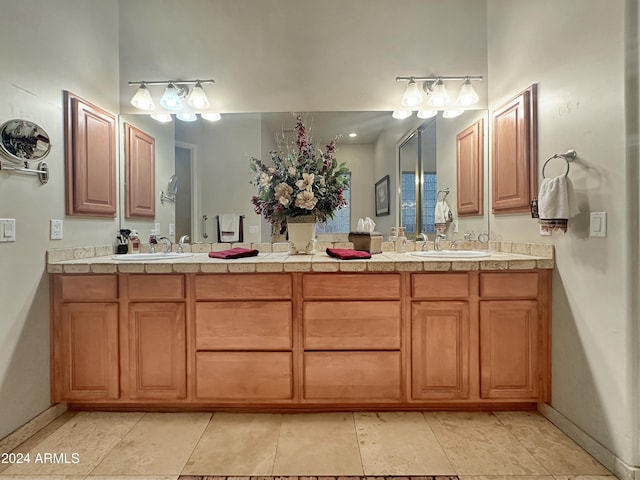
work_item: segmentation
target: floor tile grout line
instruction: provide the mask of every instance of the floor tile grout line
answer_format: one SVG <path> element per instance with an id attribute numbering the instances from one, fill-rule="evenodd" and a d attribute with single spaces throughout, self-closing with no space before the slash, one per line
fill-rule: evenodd
<path id="1" fill-rule="evenodd" d="M 457 470 L 454 463 L 448 454 L 446 448 L 438 437 L 436 433 L 432 428 L 426 416 L 424 411 L 420 412 L 427 427 L 431 432 L 442 450 L 447 460 L 451 466 L 454 471 L 456 476 L 460 477 L 460 473 Z"/>
<path id="2" fill-rule="evenodd" d="M 351 412 L 354 428 L 356 440 L 356 444 L 358 449 L 358 453 L 360 458 L 360 462 L 362 469 L 363 476 L 367 476 L 367 474 L 365 470 L 364 461 L 360 447 L 360 437 L 359 439 L 357 424 L 355 416 L 357 412 Z"/>
<path id="3" fill-rule="evenodd" d="M 212 412 L 208 422 L 202 431 L 198 439 L 195 443 L 193 448 L 189 454 L 187 458 L 178 475 L 178 477 L 182 475 L 188 463 L 203 437 L 209 426 L 213 421 L 216 412 Z"/>
<path id="4" fill-rule="evenodd" d="M 535 461 L 540 464 L 540 465 L 549 476 L 553 476 L 546 467 L 543 463 L 535 454 L 535 453 L 528 449 L 524 444 L 511 430 L 507 424 L 502 421 L 498 415 L 494 411 L 490 411 L 491 415 L 498 420 L 498 423 L 506 430 L 507 434 L 516 440 L 518 444 L 522 446 L 526 452 L 528 452 Z"/>
<path id="5" fill-rule="evenodd" d="M 284 414 L 279 414 L 280 420 L 279 425 L 278 436 L 275 445 L 275 451 L 271 468 L 270 472 L 270 476 L 274 476 L 274 471 L 278 453 L 279 448 L 279 444 L 282 431 L 282 427 L 284 422 Z"/>
<path id="6" fill-rule="evenodd" d="M 102 457 L 91 470 L 87 475 L 87 477 L 93 475 L 93 473 L 104 460 L 121 442 L 133 429 L 147 414 L 149 412 L 144 412 L 137 421 L 133 423 L 131 427 L 124 433 L 108 452 L 105 453 Z"/>

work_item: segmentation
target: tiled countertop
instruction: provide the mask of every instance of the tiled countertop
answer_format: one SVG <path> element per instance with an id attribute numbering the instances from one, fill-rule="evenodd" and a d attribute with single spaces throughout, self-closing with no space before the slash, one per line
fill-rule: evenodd
<path id="1" fill-rule="evenodd" d="M 174 259 L 145 261 L 124 261 L 113 259 L 111 255 L 55 261 L 55 256 L 51 256 L 47 268 L 48 273 L 155 273 L 234 273 L 257 272 L 356 272 L 370 271 L 381 272 L 406 271 L 463 271 L 488 270 L 554 269 L 554 261 L 552 255 L 528 255 L 516 253 L 490 251 L 490 257 L 465 259 L 446 259 L 418 257 L 407 253 L 386 252 L 381 254 L 374 254 L 370 260 L 338 260 L 330 257 L 324 252 L 313 255 L 290 255 L 284 252 L 266 252 L 254 257 L 226 260 L 209 258 L 207 253 L 194 253 L 193 256 Z"/>

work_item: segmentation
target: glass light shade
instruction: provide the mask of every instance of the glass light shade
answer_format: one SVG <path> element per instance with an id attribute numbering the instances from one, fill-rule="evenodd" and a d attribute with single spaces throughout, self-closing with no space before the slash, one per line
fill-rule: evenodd
<path id="1" fill-rule="evenodd" d="M 179 120 L 187 122 L 192 122 L 197 120 L 197 115 L 192 113 L 178 113 L 176 116 Z"/>
<path id="2" fill-rule="evenodd" d="M 448 109 L 450 110 L 445 110 L 443 113 L 443 117 L 446 118 L 454 118 L 460 116 L 465 111 L 462 109 Z"/>
<path id="3" fill-rule="evenodd" d="M 410 110 L 397 110 L 392 113 L 392 117 L 400 120 L 408 118 L 414 113 Z"/>
<path id="4" fill-rule="evenodd" d="M 433 86 L 428 99 L 428 105 L 435 107 L 440 107 L 446 105 L 450 99 L 442 80 L 438 79 Z"/>
<path id="5" fill-rule="evenodd" d="M 468 77 L 464 82 L 461 88 L 457 98 L 457 104 L 464 106 L 469 106 L 474 104 L 478 102 L 479 98 Z"/>
<path id="6" fill-rule="evenodd" d="M 143 82 L 139 87 L 134 95 L 131 100 L 131 104 L 137 108 L 143 110 L 149 111 L 155 108 L 154 102 L 147 87 Z"/>
<path id="7" fill-rule="evenodd" d="M 423 96 L 414 80 L 410 80 L 405 91 L 401 100 L 401 105 L 409 107 L 413 107 L 420 104 L 423 100 Z"/>
<path id="8" fill-rule="evenodd" d="M 426 119 L 431 118 L 437 115 L 438 111 L 436 110 L 419 110 L 417 113 L 417 117 L 422 119 Z"/>
<path id="9" fill-rule="evenodd" d="M 167 87 L 160 101 L 160 105 L 164 108 L 170 110 L 179 110 L 183 108 L 183 104 L 178 94 L 177 88 L 174 84 L 170 83 Z"/>
<path id="10" fill-rule="evenodd" d="M 164 123 L 171 122 L 172 118 L 171 114 L 165 113 L 159 113 L 155 114 L 151 114 L 151 118 L 152 118 L 157 121 Z"/>
<path id="11" fill-rule="evenodd" d="M 197 82 L 191 93 L 188 98 L 188 103 L 192 108 L 197 109 L 205 109 L 209 108 L 210 104 L 208 99 L 200 82 Z"/>
<path id="12" fill-rule="evenodd" d="M 218 121 L 222 118 L 220 113 L 202 113 L 201 116 L 204 119 L 211 122 Z"/>

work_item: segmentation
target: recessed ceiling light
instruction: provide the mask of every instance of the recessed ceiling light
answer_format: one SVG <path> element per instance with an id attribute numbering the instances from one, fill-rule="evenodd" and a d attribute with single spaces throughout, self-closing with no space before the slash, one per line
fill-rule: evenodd
<path id="1" fill-rule="evenodd" d="M 353 138 L 357 136 L 357 133 L 353 132 L 351 133 L 349 133 L 349 137 Z"/>

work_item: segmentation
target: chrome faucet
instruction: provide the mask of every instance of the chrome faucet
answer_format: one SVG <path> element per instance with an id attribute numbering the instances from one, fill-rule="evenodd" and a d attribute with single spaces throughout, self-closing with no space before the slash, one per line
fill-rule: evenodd
<path id="1" fill-rule="evenodd" d="M 446 235 L 442 234 L 436 234 L 434 242 L 434 250 L 439 251 L 441 251 L 440 240 L 445 239 L 446 241 Z"/>
<path id="2" fill-rule="evenodd" d="M 419 233 L 416 238 L 416 241 L 422 241 L 426 242 L 427 241 L 427 237 L 425 233 Z"/>
<path id="3" fill-rule="evenodd" d="M 178 247 L 178 253 L 184 253 L 184 243 L 186 242 L 190 242 L 190 238 L 189 235 L 182 235 L 179 240 Z"/>
<path id="4" fill-rule="evenodd" d="M 451 250 L 457 250 L 457 243 L 456 245 L 457 240 L 451 240 L 450 249 Z"/>
<path id="5" fill-rule="evenodd" d="M 159 239 L 160 241 L 165 240 L 167 241 L 165 253 L 170 253 L 172 250 L 172 246 L 173 244 L 171 240 L 167 237 L 161 236 L 163 237 L 159 237 Z"/>

